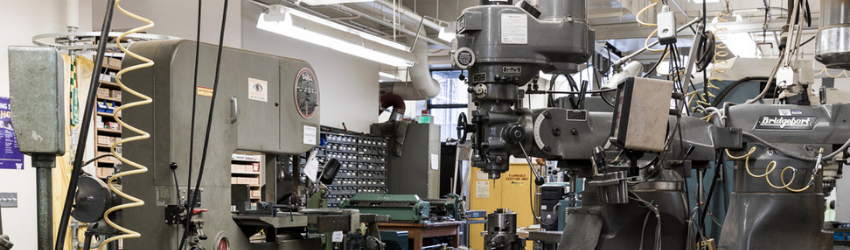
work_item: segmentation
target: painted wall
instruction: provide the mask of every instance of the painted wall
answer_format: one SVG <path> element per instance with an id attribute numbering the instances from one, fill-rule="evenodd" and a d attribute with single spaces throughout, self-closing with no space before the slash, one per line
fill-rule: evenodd
<path id="1" fill-rule="evenodd" d="M 378 77 L 379 63 L 363 59 L 326 48 L 279 35 L 256 28 L 257 21 L 262 10 L 255 5 L 243 2 L 242 11 L 242 45 L 244 49 L 305 60 L 312 65 L 316 72 L 319 81 L 320 95 L 320 106 L 321 124 L 339 128 L 345 123 L 350 130 L 364 132 L 368 132 L 370 124 L 378 122 Z"/>
<path id="2" fill-rule="evenodd" d="M 6 34 L 0 37 L 0 96 L 9 96 L 8 56 L 7 49 L 9 45 L 32 45 L 31 38 L 37 34 L 60 32 L 66 31 L 66 5 L 64 0 L 41 0 L 39 1 L 6 1 L 0 9 L 0 23 L 5 23 L 0 28 L 0 33 Z M 19 203 L 17 208 L 2 208 L 2 218 L 4 233 L 10 236 L 15 249 L 37 249 L 36 238 L 36 204 L 35 200 L 36 184 L 35 170 L 32 168 L 30 159 L 26 156 L 24 170 L 0 170 L 0 192 L 18 192 Z M 80 0 L 80 30 L 91 30 L 91 0 Z"/>

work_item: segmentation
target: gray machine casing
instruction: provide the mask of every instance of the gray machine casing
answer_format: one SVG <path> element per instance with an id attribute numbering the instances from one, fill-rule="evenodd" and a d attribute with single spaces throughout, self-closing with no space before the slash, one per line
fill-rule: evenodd
<path id="1" fill-rule="evenodd" d="M 58 49 L 46 47 L 18 46 L 9 46 L 9 75 L 11 99 L 10 97 L 10 106 L 14 108 L 13 126 L 19 129 L 14 130 L 20 152 L 27 154 L 65 155 L 65 121 L 64 82 L 63 78 L 64 64 Z"/>
<path id="2" fill-rule="evenodd" d="M 825 199 L 822 180 L 824 171 L 819 171 L 813 186 L 803 192 L 793 193 L 785 189 L 775 189 L 770 187 L 764 179 L 750 177 L 744 168 L 742 161 L 736 161 L 735 168 L 734 191 L 730 199 L 729 208 L 717 249 L 731 250 L 746 249 L 832 249 L 832 234 L 822 231 L 824 223 Z M 774 105 L 742 105 L 730 107 L 727 116 L 727 127 L 736 127 L 756 135 L 791 152 L 811 158 L 816 158 L 818 149 L 823 147 L 825 156 L 847 141 L 850 136 L 850 123 L 846 123 L 850 115 L 850 103 L 818 106 Z M 769 161 L 777 161 L 775 170 L 767 176 L 774 185 L 782 185 L 780 180 L 781 170 L 787 166 L 792 166 L 798 169 L 796 176 L 790 187 L 798 189 L 806 186 L 815 167 L 815 162 L 807 162 L 791 158 L 773 150 L 767 151 L 765 146 L 755 141 L 745 141 L 744 150 L 734 151 L 732 155 L 743 155 L 751 147 L 756 146 L 757 150 L 750 158 L 749 168 L 755 174 L 763 174 Z M 811 129 L 789 129 L 775 128 L 769 129 L 759 128 L 759 120 L 766 116 L 775 117 L 817 117 Z"/>
<path id="3" fill-rule="evenodd" d="M 313 69 L 304 61 L 229 48 L 225 48 L 222 53 L 221 71 L 204 176 L 201 185 L 202 192 L 199 207 L 210 210 L 193 218 L 205 220 L 204 230 L 209 239 L 200 244 L 207 249 L 214 249 L 214 242 L 221 237 L 229 238 L 232 249 L 284 249 L 286 244 L 249 244 L 248 238 L 240 230 L 231 213 L 231 173 L 230 169 L 231 155 L 236 149 L 274 154 L 300 154 L 314 147 L 304 141 L 319 142 L 319 110 L 309 119 L 303 118 L 295 108 L 295 90 L 296 74 L 303 69 Z M 149 167 L 148 173 L 123 177 L 123 187 L 126 192 L 145 201 L 144 207 L 123 209 L 123 226 L 141 233 L 141 238 L 125 240 L 125 250 L 148 249 L 175 249 L 184 226 L 169 225 L 164 222 L 165 204 L 177 204 L 175 185 L 169 165 L 173 162 L 178 164 L 177 174 L 181 191 L 185 191 L 187 177 L 189 149 L 189 131 L 191 127 L 192 97 L 197 94 L 193 86 L 195 42 L 184 40 L 134 43 L 130 50 L 153 60 L 154 66 L 125 74 L 122 79 L 127 86 L 153 98 L 153 104 L 125 109 L 123 115 L 125 122 L 152 134 L 150 139 L 124 144 L 124 157 Z M 211 97 L 197 95 L 195 137 L 194 180 L 198 170 Z M 215 75 L 217 46 L 201 44 L 197 85 L 212 89 Z M 249 99 L 249 78 L 267 81 L 268 95 L 267 102 Z M 277 179 L 267 173 L 274 172 L 274 157 L 267 157 L 264 183 Z M 290 225 L 295 226 L 307 226 L 307 217 L 296 216 Z M 123 62 L 123 68 L 141 63 L 129 56 Z M 124 104 L 141 100 L 127 92 L 124 96 Z M 305 129 L 309 126 L 317 129 L 315 133 L 305 138 Z M 136 135 L 124 129 L 124 138 Z M 265 192 L 267 201 L 275 192 Z M 267 185 L 266 189 L 274 190 L 274 185 Z"/>
<path id="4" fill-rule="evenodd" d="M 396 156 L 392 149 L 388 154 L 388 175 L 387 182 L 388 188 L 391 194 L 414 194 L 426 199 L 439 199 L 440 169 L 432 169 L 431 155 L 437 155 L 437 163 L 439 166 L 440 146 L 440 126 L 433 124 L 419 124 L 413 123 L 408 125 L 401 156 Z M 389 148 L 394 148 L 397 143 L 394 139 L 389 141 Z"/>

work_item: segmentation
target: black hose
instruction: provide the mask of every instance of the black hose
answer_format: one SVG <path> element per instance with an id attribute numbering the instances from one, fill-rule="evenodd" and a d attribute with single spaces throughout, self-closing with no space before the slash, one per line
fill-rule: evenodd
<path id="1" fill-rule="evenodd" d="M 178 250 L 182 249 L 188 238 L 188 233 L 189 225 L 199 192 L 200 185 L 203 176 L 209 141 L 213 121 L 215 106 L 217 99 L 220 71 L 223 43 L 225 32 L 225 28 L 228 6 L 228 0 L 224 0 L 222 19 L 216 62 L 216 67 L 213 88 L 213 94 L 208 115 L 208 119 L 205 134 L 203 148 L 199 170 L 198 176 L 193 194 L 190 199 L 189 208 L 187 211 L 187 221 L 182 240 L 179 246 Z"/>
<path id="2" fill-rule="evenodd" d="M 651 68 L 648 72 L 643 75 L 644 78 L 650 76 L 654 71 L 655 73 L 656 69 L 661 62 L 663 61 L 664 57 L 664 55 L 668 52 L 669 48 L 669 44 L 662 53 L 658 60 Z"/>
<path id="3" fill-rule="evenodd" d="M 196 90 L 198 86 L 198 73 L 200 41 L 202 9 L 202 0 L 198 0 L 197 22 L 196 27 L 196 44 L 193 81 L 193 88 L 190 93 L 192 93 L 192 108 L 189 144 L 188 166 L 187 183 L 187 196 L 191 189 L 193 165 L 194 147 L 194 141 L 196 118 L 197 99 Z M 176 193 L 177 191 L 176 201 L 179 205 L 183 205 L 184 208 L 188 209 L 189 204 L 180 204 L 179 187 L 176 175 L 176 170 L 173 170 L 175 181 Z M 191 216 L 188 216 L 184 225 L 188 232 L 189 225 L 191 221 Z M 183 241 L 181 240 L 181 247 L 177 249 L 182 249 Z"/>
<path id="4" fill-rule="evenodd" d="M 725 88 L 721 94 L 717 95 L 717 96 L 712 104 L 712 106 L 713 106 L 717 107 L 731 91 L 733 89 L 739 85 L 745 82 L 754 81 L 768 81 L 769 79 L 768 77 L 758 76 L 752 76 L 748 77 L 742 78 L 731 84 Z M 775 78 L 774 81 L 775 83 Z"/>
<path id="5" fill-rule="evenodd" d="M 720 161 L 722 153 L 716 152 L 717 156 L 715 162 L 715 168 L 713 177 L 708 194 L 707 195 L 705 204 L 703 205 L 704 209 L 702 209 L 700 217 L 699 222 L 704 224 L 704 220 L 707 214 L 712 196 L 717 182 L 719 177 L 719 173 L 721 172 L 719 168 L 723 168 L 723 163 Z"/>
<path id="6" fill-rule="evenodd" d="M 85 250 L 90 250 L 91 248 L 91 243 L 93 235 L 88 232 L 86 232 L 85 235 L 84 244 L 82 249 Z"/>
<path id="7" fill-rule="evenodd" d="M 76 152 L 70 180 L 63 207 L 63 211 L 61 216 L 54 248 L 56 250 L 60 250 L 64 249 L 64 242 L 66 235 L 69 222 L 72 205 L 80 176 L 82 172 L 83 160 L 89 132 L 91 125 L 94 106 L 96 102 L 97 90 L 100 86 L 100 70 L 94 70 L 91 78 L 91 82 L 82 120 Z M 97 54 L 95 58 L 95 67 L 102 65 L 104 55 L 109 38 L 109 32 L 111 25 L 115 4 L 115 0 L 109 0 L 100 35 Z"/>

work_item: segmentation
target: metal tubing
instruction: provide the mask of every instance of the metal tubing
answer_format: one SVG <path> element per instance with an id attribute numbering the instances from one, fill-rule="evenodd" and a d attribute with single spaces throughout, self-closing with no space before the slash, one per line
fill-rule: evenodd
<path id="1" fill-rule="evenodd" d="M 390 27 L 392 27 L 392 24 L 380 19 L 366 14 L 357 10 L 344 5 L 336 5 L 337 9 L 349 12 L 353 14 L 360 15 L 364 18 L 383 25 Z M 424 40 L 432 44 L 440 46 L 447 49 L 451 49 L 451 46 L 442 42 L 433 39 L 426 36 L 420 36 L 420 39 Z M 396 29 L 410 35 L 414 35 L 418 34 L 413 31 L 408 30 L 404 28 L 399 27 Z M 427 20 L 422 23 L 427 25 Z"/>
<path id="2" fill-rule="evenodd" d="M 615 69 L 617 68 L 632 58 L 646 51 L 648 47 L 651 47 L 656 45 L 660 43 L 660 42 L 661 41 L 657 40 L 647 46 L 646 46 L 631 54 L 624 57 L 623 57 L 614 63 L 613 66 Z M 701 19 L 702 18 L 698 17 L 682 26 L 678 27 L 676 31 L 678 33 L 689 27 L 697 22 L 701 20 Z"/>
<path id="3" fill-rule="evenodd" d="M 37 219 L 38 223 L 37 228 L 37 234 L 38 250 L 53 250 L 53 219 L 52 196 L 52 167 L 36 167 L 37 175 Z"/>

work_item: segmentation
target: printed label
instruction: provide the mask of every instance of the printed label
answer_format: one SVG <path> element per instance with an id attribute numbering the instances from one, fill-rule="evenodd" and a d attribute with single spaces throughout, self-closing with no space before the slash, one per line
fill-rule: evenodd
<path id="1" fill-rule="evenodd" d="M 211 88 L 202 87 L 198 86 L 197 89 L 197 94 L 198 96 L 211 97 L 213 96 L 213 89 Z"/>
<path id="2" fill-rule="evenodd" d="M 304 125 L 303 138 L 303 144 L 312 145 L 316 145 L 317 129 L 316 127 Z"/>
<path id="3" fill-rule="evenodd" d="M 790 130 L 812 130 L 817 120 L 817 117 L 811 116 L 771 116 L 767 115 L 765 116 L 761 116 L 756 124 L 755 129 L 767 129 Z"/>
<path id="4" fill-rule="evenodd" d="M 527 36 L 527 16 L 529 15 L 523 14 L 511 14 L 505 13 L 501 15 L 501 42 L 504 44 L 527 44 L 528 37 Z"/>
<path id="5" fill-rule="evenodd" d="M 249 96 L 248 94 L 249 99 L 258 101 L 267 102 L 268 100 L 268 94 L 267 81 L 252 78 L 248 78 L 249 92 Z"/>

